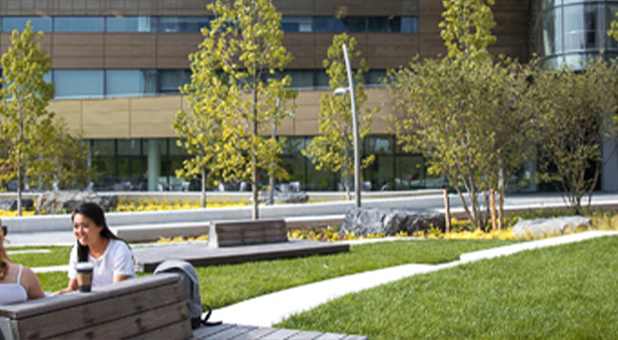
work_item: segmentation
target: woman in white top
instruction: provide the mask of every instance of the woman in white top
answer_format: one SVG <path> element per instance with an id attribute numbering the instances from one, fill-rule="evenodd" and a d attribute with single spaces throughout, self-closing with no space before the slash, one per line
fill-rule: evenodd
<path id="1" fill-rule="evenodd" d="M 29 300 L 46 297 L 41 287 L 39 280 L 33 271 L 29 268 L 9 262 L 4 246 L 4 235 L 0 231 L 0 306 L 22 302 Z"/>
<path id="2" fill-rule="evenodd" d="M 100 206 L 94 203 L 82 203 L 75 210 L 72 216 L 74 234 L 78 241 L 71 251 L 68 274 L 69 282 L 67 288 L 55 294 L 60 294 L 78 290 L 77 275 L 75 267 L 78 262 L 91 262 L 94 266 L 92 282 L 93 290 L 104 285 L 118 282 L 135 277 L 134 264 L 132 253 L 126 242 L 113 234 L 107 225 L 103 210 Z"/>

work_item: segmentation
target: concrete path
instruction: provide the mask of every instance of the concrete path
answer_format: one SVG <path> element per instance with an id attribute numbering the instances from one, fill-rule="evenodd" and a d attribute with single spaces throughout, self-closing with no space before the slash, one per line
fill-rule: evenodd
<path id="1" fill-rule="evenodd" d="M 465 263 L 502 256 L 508 255 L 527 250 L 576 242 L 598 237 L 618 235 L 618 232 L 606 231 L 592 231 L 582 233 L 529 242 L 470 253 L 461 255 L 461 260 L 439 265 L 425 265 L 411 264 L 388 268 L 336 278 L 297 287 L 255 298 L 213 311 L 211 320 L 221 320 L 227 323 L 235 323 L 267 327 L 271 326 L 294 314 L 314 308 L 321 304 L 350 293 L 353 293 L 407 277 L 453 267 Z"/>

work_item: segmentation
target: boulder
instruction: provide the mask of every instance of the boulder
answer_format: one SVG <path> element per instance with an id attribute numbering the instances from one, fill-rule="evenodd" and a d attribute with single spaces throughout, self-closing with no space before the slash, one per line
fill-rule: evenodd
<path id="1" fill-rule="evenodd" d="M 78 205 L 84 202 L 91 202 L 96 203 L 102 207 L 106 212 L 116 208 L 118 203 L 118 196 L 114 195 L 99 195 L 93 192 L 87 191 L 51 191 L 49 192 L 45 192 L 38 196 L 36 207 L 38 213 L 44 212 L 47 214 L 55 214 L 60 212 L 63 210 L 69 212 L 73 211 Z"/>
<path id="2" fill-rule="evenodd" d="M 282 192 L 275 189 L 274 197 L 274 203 L 285 204 L 304 203 L 308 201 L 310 196 L 305 192 L 292 192 L 290 191 L 286 192 Z M 268 202 L 270 190 L 266 190 L 259 193 L 259 202 Z"/>
<path id="3" fill-rule="evenodd" d="M 16 198 L 14 199 L 6 199 L 0 200 L 0 210 L 9 211 L 13 211 L 17 210 L 17 200 Z M 34 206 L 34 200 L 30 198 L 22 198 L 21 201 L 23 210 L 31 210 Z"/>
<path id="4" fill-rule="evenodd" d="M 443 214 L 437 212 L 400 208 L 358 208 L 354 207 L 347 210 L 343 224 L 340 233 L 348 232 L 353 233 L 357 236 L 364 236 L 381 233 L 387 235 L 394 235 L 400 232 L 406 232 L 409 236 L 418 231 L 425 231 L 435 228 L 445 231 L 445 219 Z"/>
<path id="5" fill-rule="evenodd" d="M 591 219 L 579 216 L 572 216 L 570 217 L 548 218 L 529 220 L 519 220 L 512 229 L 513 234 L 519 237 L 529 237 L 536 238 L 564 234 L 568 232 L 573 232 L 580 227 L 589 227 L 591 224 Z"/>

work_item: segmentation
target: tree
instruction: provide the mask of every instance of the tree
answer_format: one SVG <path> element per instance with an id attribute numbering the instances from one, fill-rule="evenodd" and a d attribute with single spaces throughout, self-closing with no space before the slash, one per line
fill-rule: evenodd
<path id="1" fill-rule="evenodd" d="M 347 199 L 350 200 L 350 174 L 354 172 L 353 137 L 353 119 L 351 109 L 350 96 L 336 96 L 331 93 L 322 93 L 319 123 L 319 136 L 314 137 L 305 150 L 301 151 L 303 155 L 309 157 L 316 166 L 316 170 L 329 170 L 335 172 L 342 170 Z M 323 63 L 329 78 L 329 85 L 332 90 L 343 87 L 348 87 L 347 71 L 344 58 L 342 44 L 348 45 L 350 64 L 361 55 L 360 51 L 356 51 L 357 40 L 345 34 L 333 36 L 333 43 L 327 51 L 327 58 Z M 357 112 L 361 112 L 361 107 L 367 99 L 363 89 L 363 73 L 368 70 L 365 59 L 359 61 L 360 67 L 354 75 L 354 81 Z M 359 118 L 359 138 L 363 138 L 370 132 L 373 113 L 368 109 L 363 116 Z M 375 156 L 371 155 L 362 160 L 362 168 L 369 166 L 374 160 Z"/>
<path id="2" fill-rule="evenodd" d="M 78 131 L 74 133 L 68 130 L 66 121 L 62 118 L 58 119 L 54 119 L 48 127 L 43 126 L 43 130 L 46 135 L 44 139 L 48 140 L 47 147 L 42 150 L 42 154 L 36 160 L 40 165 L 36 167 L 42 170 L 37 177 L 32 179 L 31 183 L 40 187 L 49 189 L 50 184 L 54 183 L 56 188 L 60 190 L 80 190 L 86 188 L 90 182 L 95 180 L 96 175 L 95 170 L 90 164 L 91 155 L 88 145 L 84 140 L 82 131 Z"/>
<path id="3" fill-rule="evenodd" d="M 399 117 L 393 117 L 399 141 L 405 150 L 423 152 L 428 158 L 429 172 L 437 175 L 444 174 L 459 196 L 474 228 L 486 226 L 486 215 L 482 213 L 478 194 L 498 186 L 499 171 L 517 167 L 523 157 L 512 157 L 517 153 L 519 144 L 511 145 L 514 141 L 524 141 L 518 137 L 514 125 L 517 120 L 527 120 L 517 116 L 524 111 L 520 101 L 526 88 L 525 74 L 516 64 L 508 60 L 495 60 L 486 48 L 496 40 L 490 33 L 495 24 L 490 7 L 494 0 L 445 0 L 441 35 L 448 52 L 447 56 L 438 60 L 427 59 L 422 61 L 415 59 L 409 68 L 389 72 L 392 81 L 389 86 Z"/>
<path id="4" fill-rule="evenodd" d="M 11 152 L 7 154 L 6 161 L 14 166 L 15 171 L 14 175 L 17 181 L 17 196 L 18 215 L 21 216 L 21 198 L 26 176 L 36 177 L 37 169 L 35 165 L 42 149 L 47 147 L 40 137 L 44 126 L 49 126 L 53 116 L 46 108 L 54 93 L 53 84 L 44 81 L 44 75 L 51 70 L 51 56 L 42 50 L 39 42 L 43 36 L 42 32 L 32 33 L 32 24 L 29 22 L 21 34 L 15 29 L 11 35 L 11 45 L 6 53 L 2 57 L 1 62 L 3 70 L 3 77 L 0 81 L 0 102 L 1 131 L 3 139 L 10 142 Z"/>
<path id="5" fill-rule="evenodd" d="M 611 123 L 618 108 L 618 102 L 615 91 L 607 90 L 616 88 L 618 69 L 616 61 L 606 62 L 599 58 L 588 63 L 584 72 L 574 72 L 565 67 L 557 72 L 540 72 L 535 79 L 534 94 L 535 104 L 538 108 L 539 135 L 540 173 L 542 180 L 553 184 L 563 195 L 565 202 L 574 213 L 580 214 L 582 210 L 582 198 L 587 192 L 590 199 L 603 166 L 602 161 L 601 146 L 605 137 L 615 136 L 616 130 L 615 125 Z"/>
<path id="6" fill-rule="evenodd" d="M 230 91 L 229 83 L 221 78 L 222 61 L 216 58 L 224 52 L 216 50 L 225 46 L 215 44 L 215 39 L 205 39 L 199 46 L 199 50 L 189 56 L 192 72 L 191 83 L 185 85 L 181 90 L 187 97 L 191 111 L 187 113 L 183 110 L 177 111 L 173 126 L 179 138 L 178 145 L 185 148 L 192 157 L 183 162 L 183 169 L 176 170 L 177 176 L 189 179 L 200 175 L 201 181 L 201 207 L 206 208 L 206 186 L 212 184 L 220 171 L 219 166 L 225 163 L 226 156 L 223 151 L 231 149 L 222 147 L 229 142 L 223 133 L 225 116 L 229 110 L 225 110 L 226 98 Z"/>
<path id="7" fill-rule="evenodd" d="M 215 116 L 214 121 L 204 122 L 205 126 L 212 124 L 220 129 L 207 138 L 195 133 L 187 133 L 186 142 L 202 149 L 196 162 L 196 166 L 207 167 L 224 181 L 248 181 L 252 186 L 253 218 L 258 220 L 258 191 L 260 170 L 278 178 L 285 176 L 285 171 L 280 165 L 278 156 L 282 151 L 280 141 L 265 137 L 273 126 L 279 125 L 289 109 L 289 102 L 296 93 L 285 88 L 292 82 L 289 75 L 277 80 L 276 74 L 293 58 L 282 44 L 281 14 L 276 11 L 270 0 L 244 0 L 226 1 L 218 0 L 207 7 L 215 16 L 209 27 L 202 30 L 204 38 L 199 55 L 195 55 L 192 64 L 203 62 L 203 65 L 215 65 L 222 88 L 195 93 L 203 98 L 193 98 L 202 103 L 192 107 L 194 116 L 203 121 Z M 192 85 L 209 84 L 215 80 L 203 80 L 210 72 L 193 73 Z M 216 156 L 216 162 L 210 162 L 208 158 L 214 152 Z M 212 54 L 200 53 L 211 50 Z M 212 105 L 218 105 L 215 110 Z"/>

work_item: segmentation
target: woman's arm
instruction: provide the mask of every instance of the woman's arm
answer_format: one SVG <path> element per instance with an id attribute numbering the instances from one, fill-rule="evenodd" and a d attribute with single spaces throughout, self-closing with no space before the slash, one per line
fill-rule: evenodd
<path id="1" fill-rule="evenodd" d="M 69 279 L 69 282 L 68 287 L 63 290 L 61 290 L 52 294 L 54 296 L 63 294 L 78 290 L 78 284 L 76 279 Z"/>
<path id="2" fill-rule="evenodd" d="M 132 277 L 133 276 L 127 275 L 115 275 L 113 278 L 113 283 L 115 283 L 123 281 L 128 279 Z"/>
<path id="3" fill-rule="evenodd" d="M 28 300 L 38 299 L 46 296 L 41 287 L 39 279 L 36 275 L 31 269 L 27 267 L 23 267 L 21 283 L 26 289 L 28 297 Z"/>

